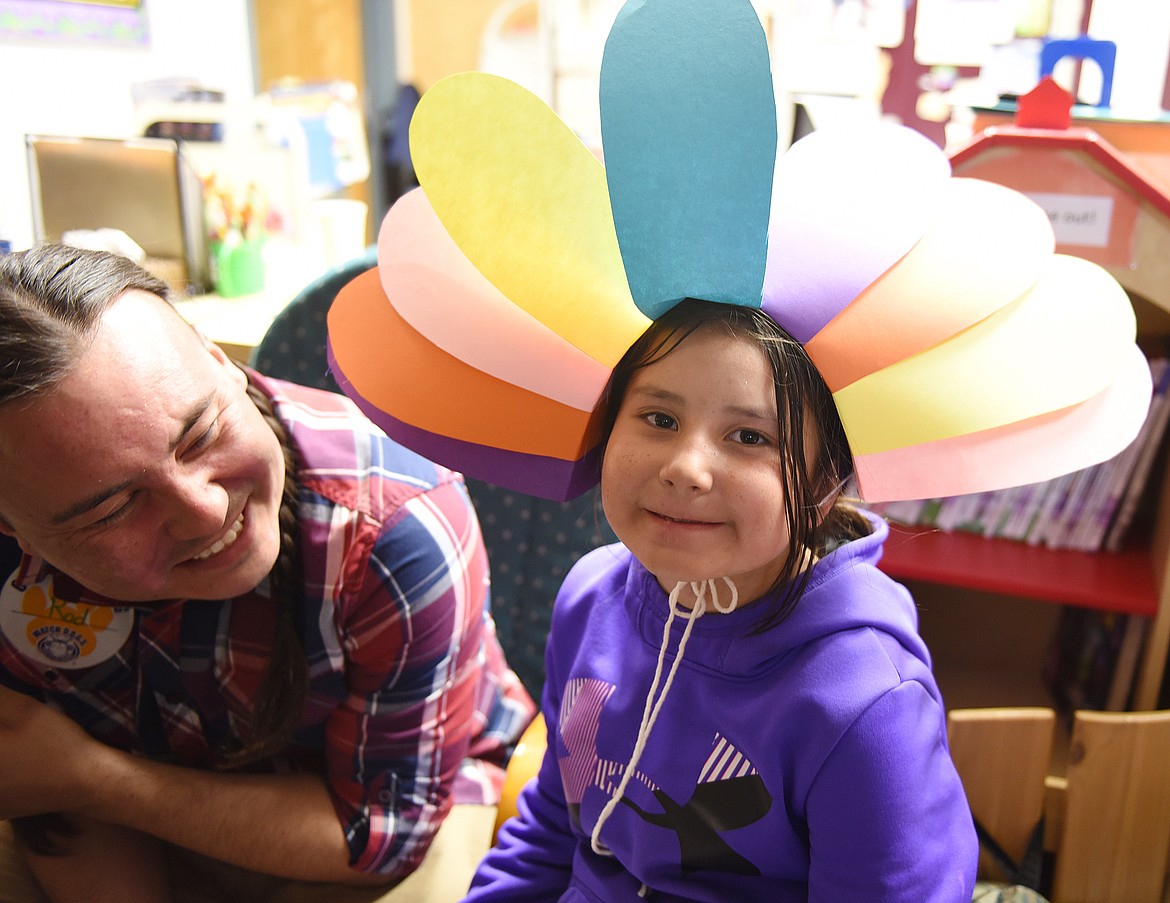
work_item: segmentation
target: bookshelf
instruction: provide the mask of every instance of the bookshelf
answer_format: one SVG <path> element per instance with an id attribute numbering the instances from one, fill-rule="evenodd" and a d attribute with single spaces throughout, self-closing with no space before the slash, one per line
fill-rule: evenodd
<path id="1" fill-rule="evenodd" d="M 893 577 L 968 588 L 1151 618 L 1157 615 L 1159 592 L 1148 548 L 1138 548 L 1112 553 L 1092 553 L 1069 549 L 1051 549 L 1008 539 L 988 538 L 974 534 L 892 524 L 880 567 Z"/>
<path id="2" fill-rule="evenodd" d="M 894 578 L 1133 616 L 1144 620 L 1145 640 L 1134 683 L 1131 708 L 1144 711 L 1158 706 L 1170 641 L 1170 467 L 1163 459 L 1156 462 L 1145 492 L 1158 494 L 1148 506 L 1150 522 L 1136 532 L 1134 541 L 1120 551 L 1092 552 L 1048 547 L 975 534 L 893 524 L 881 567 Z M 1108 198 L 1109 219 L 1101 241 L 1093 247 L 1062 242 L 1062 232 L 1052 209 L 1058 252 L 1084 257 L 1106 267 L 1128 291 L 1138 322 L 1139 342 L 1149 355 L 1164 354 L 1170 337 L 1170 180 L 1162 180 L 1170 165 L 1160 170 L 1147 164 L 1150 158 L 1170 160 L 1170 122 L 1160 122 L 1145 133 L 1162 143 L 1156 147 L 1117 149 L 1088 127 L 1068 128 L 1066 119 L 1063 128 L 1022 128 L 1000 125 L 988 129 L 950 156 L 954 174 L 1001 183 L 1030 195 L 1064 198 L 1070 209 L 1086 197 Z"/>

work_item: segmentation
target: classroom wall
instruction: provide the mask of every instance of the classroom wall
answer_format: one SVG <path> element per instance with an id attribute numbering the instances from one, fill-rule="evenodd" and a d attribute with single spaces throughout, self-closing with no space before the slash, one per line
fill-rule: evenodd
<path id="1" fill-rule="evenodd" d="M 172 76 L 192 77 L 227 92 L 229 104 L 238 109 L 248 108 L 255 86 L 248 0 L 145 0 L 151 35 L 149 48 L 128 48 L 0 41 L 0 84 L 4 99 L 0 127 L 0 235 L 22 248 L 33 240 L 23 139 L 25 133 L 70 134 L 115 138 L 132 134 L 136 124 L 129 86 L 135 81 Z M 392 0 L 400 21 L 398 65 L 405 77 L 424 88 L 444 74 L 477 66 L 484 26 L 505 0 Z M 1093 33 L 1119 42 L 1119 59 L 1114 96 L 1118 105 L 1149 107 L 1164 88 L 1170 8 L 1163 0 L 1094 0 Z M 1071 20 L 1079 18 L 1084 0 L 1053 0 L 1053 9 L 1072 10 Z M 786 9 L 785 0 L 766 0 L 760 5 Z M 571 106 L 572 92 L 562 90 L 561 104 Z M 591 104 L 596 102 L 592 82 L 584 93 Z"/>
<path id="2" fill-rule="evenodd" d="M 1094 0 L 1088 33 L 1094 38 L 1114 41 L 1117 45 L 1117 57 L 1113 85 L 1113 108 L 1118 114 L 1157 115 L 1161 108 L 1168 81 L 1167 70 L 1170 59 L 1170 4 L 1163 0 Z M 1085 89 L 1089 98 L 1099 97 L 1099 84 L 1095 87 Z"/>
<path id="3" fill-rule="evenodd" d="M 398 59 L 400 75 L 421 90 L 428 88 L 436 81 L 448 74 L 478 68 L 483 31 L 495 10 L 505 0 L 396 0 L 398 32 L 401 36 Z"/>
<path id="4" fill-rule="evenodd" d="M 246 0 L 145 0 L 150 30 L 150 46 L 139 48 L 0 41 L 0 91 L 3 95 L 0 129 L 0 236 L 12 240 L 15 248 L 26 247 L 33 240 L 24 139 L 26 133 L 77 135 L 95 137 L 126 137 L 135 133 L 136 119 L 129 86 L 135 82 L 164 77 L 190 77 L 226 92 L 230 110 L 247 109 L 253 96 L 254 82 L 248 10 Z"/>

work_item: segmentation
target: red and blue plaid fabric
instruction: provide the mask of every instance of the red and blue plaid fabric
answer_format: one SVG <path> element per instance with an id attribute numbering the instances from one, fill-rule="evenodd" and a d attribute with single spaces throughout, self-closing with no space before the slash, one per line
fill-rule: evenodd
<path id="1" fill-rule="evenodd" d="M 271 397 L 302 458 L 300 506 L 305 594 L 299 620 L 308 660 L 309 692 L 294 740 L 285 753 L 262 766 L 273 771 L 315 771 L 323 774 L 346 836 L 354 869 L 394 875 L 416 866 L 452 802 L 496 803 L 502 781 L 505 752 L 534 714 L 533 702 L 504 660 L 490 614 L 487 562 L 477 522 L 460 476 L 417 456 L 386 438 L 343 396 L 251 375 Z M 47 669 L 0 635 L 0 682 L 60 707 L 92 735 L 114 746 L 190 767 L 212 767 L 217 752 L 246 733 L 249 704 L 263 676 L 273 641 L 273 607 L 265 583 L 249 595 L 221 601 L 176 601 L 133 607 L 134 629 L 115 655 L 89 668 Z M 69 601 L 114 604 L 55 574 L 54 594 Z M 13 579 L 20 586 L 40 581 L 52 568 L 26 556 Z"/>

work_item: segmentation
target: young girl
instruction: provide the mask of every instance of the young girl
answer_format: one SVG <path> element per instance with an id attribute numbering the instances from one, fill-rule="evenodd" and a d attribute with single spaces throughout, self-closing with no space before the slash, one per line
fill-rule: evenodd
<path id="1" fill-rule="evenodd" d="M 520 796 L 520 818 L 507 822 L 473 883 L 469 900 L 637 900 L 641 892 L 660 900 L 958 901 L 970 899 L 978 848 L 962 788 L 947 753 L 943 707 L 908 593 L 875 568 L 887 528 L 848 505 L 839 495 L 853 465 L 828 389 L 801 347 L 758 310 L 688 300 L 657 321 L 618 365 L 611 380 L 601 484 L 605 514 L 622 544 L 596 550 L 575 566 L 558 596 L 549 640 L 543 708 L 551 742 L 538 778 Z"/>
<path id="2" fill-rule="evenodd" d="M 543 708 L 549 740 L 542 767 L 474 879 L 470 901 L 817 901 L 821 903 L 953 903 L 970 900 L 978 852 L 971 818 L 947 749 L 944 709 L 908 593 L 876 568 L 887 526 L 841 499 L 846 484 L 868 501 L 949 496 L 1045 480 L 1113 456 L 1135 436 L 1150 400 L 1150 373 L 1134 344 L 1134 316 L 1124 293 L 1101 267 L 1056 254 L 1046 213 L 1014 191 L 969 179 L 951 179 L 945 155 L 923 136 L 895 127 L 818 130 L 777 157 L 777 120 L 766 38 L 749 0 L 629 0 L 615 19 L 603 58 L 600 89 L 604 168 L 536 98 L 497 77 L 471 72 L 438 82 L 421 100 L 410 131 L 421 188 L 397 202 L 381 228 L 378 271 L 349 283 L 330 312 L 330 348 L 337 382 L 394 438 L 475 477 L 554 499 L 575 496 L 600 480 L 605 515 L 621 542 L 583 557 L 558 592 L 547 649 Z"/>

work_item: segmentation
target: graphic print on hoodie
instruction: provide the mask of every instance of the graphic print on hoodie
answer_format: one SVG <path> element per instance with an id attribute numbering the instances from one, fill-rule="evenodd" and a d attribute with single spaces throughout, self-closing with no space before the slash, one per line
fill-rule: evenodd
<path id="1" fill-rule="evenodd" d="M 679 845 L 681 875 L 706 869 L 748 875 L 761 875 L 759 867 L 735 851 L 722 834 L 758 821 L 769 812 L 773 800 L 755 767 L 737 750 L 733 742 L 717 733 L 713 739 L 711 752 L 698 775 L 690 799 L 677 802 L 640 770 L 632 776 L 657 800 L 661 811 L 650 811 L 631 800 L 628 790 L 621 800 L 646 823 L 675 833 Z M 558 759 L 566 796 L 574 823 L 580 828 L 580 804 L 586 789 L 592 785 L 612 797 L 622 776 L 624 764 L 599 757 L 596 744 L 599 719 L 615 686 L 595 679 L 572 679 L 565 687 L 558 727 L 565 754 Z"/>

